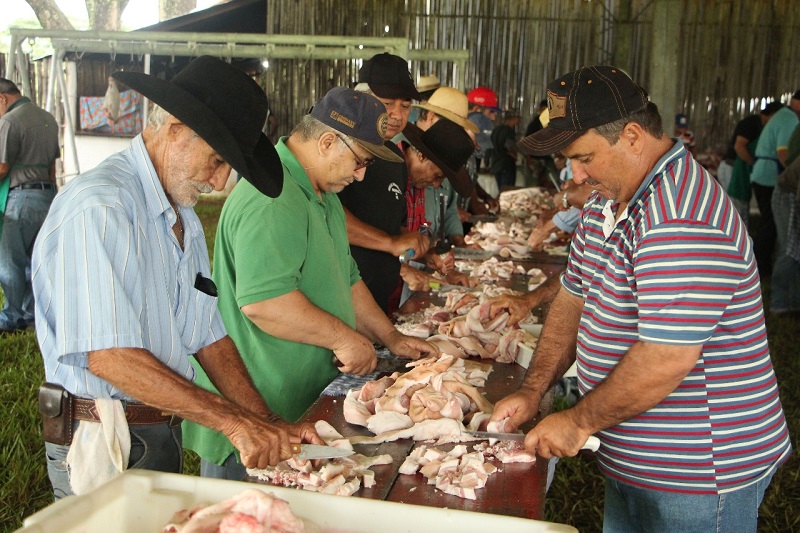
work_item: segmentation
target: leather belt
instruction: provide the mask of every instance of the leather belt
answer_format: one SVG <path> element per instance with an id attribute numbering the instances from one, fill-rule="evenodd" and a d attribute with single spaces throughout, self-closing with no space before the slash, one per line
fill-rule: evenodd
<path id="1" fill-rule="evenodd" d="M 24 183 L 11 188 L 8 190 L 28 190 L 32 189 L 45 190 L 54 190 L 56 186 L 52 183 L 44 182 L 33 182 L 31 183 Z"/>
<path id="2" fill-rule="evenodd" d="M 128 424 L 150 425 L 168 423 L 175 425 L 180 423 L 182 419 L 176 415 L 161 411 L 161 410 L 144 404 L 128 403 L 125 406 L 125 413 Z M 96 408 L 94 400 L 73 397 L 73 419 L 78 420 L 96 422 L 100 422 L 100 418 Z"/>

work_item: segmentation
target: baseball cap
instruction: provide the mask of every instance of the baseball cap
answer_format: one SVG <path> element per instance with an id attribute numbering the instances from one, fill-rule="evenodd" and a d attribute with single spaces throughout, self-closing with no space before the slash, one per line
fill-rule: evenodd
<path id="1" fill-rule="evenodd" d="M 383 98 L 400 98 L 418 100 L 422 98 L 414 84 L 413 80 L 409 71 L 407 61 L 401 57 L 387 53 L 376 55 L 364 62 L 358 73 L 358 82 L 368 84 L 372 92 L 377 96 Z"/>
<path id="2" fill-rule="evenodd" d="M 467 96 L 469 103 L 492 109 L 496 111 L 500 111 L 498 104 L 498 99 L 496 94 L 491 88 L 480 86 L 470 91 Z"/>
<path id="3" fill-rule="evenodd" d="M 684 114 L 676 114 L 675 117 L 675 126 L 678 127 L 688 127 L 688 117 Z"/>
<path id="4" fill-rule="evenodd" d="M 430 97 L 427 102 L 419 104 L 412 104 L 412 107 L 416 107 L 430 111 L 446 119 L 450 120 L 475 133 L 480 130 L 472 121 L 467 118 L 469 107 L 466 95 L 457 89 L 450 87 L 439 87 Z"/>
<path id="5" fill-rule="evenodd" d="M 403 134 L 410 144 L 436 165 L 450 182 L 458 194 L 467 199 L 471 194 L 474 187 L 470 176 L 464 166 L 474 151 L 474 144 L 462 126 L 448 120 L 439 120 L 427 130 L 423 131 L 411 122 L 403 129 Z"/>
<path id="6" fill-rule="evenodd" d="M 645 108 L 649 101 L 648 93 L 633 81 L 622 69 L 612 66 L 588 66 L 567 74 L 549 83 L 547 87 L 549 122 L 546 127 L 520 141 L 518 145 L 522 152 L 532 155 L 549 155 L 565 148 L 588 130 L 626 117 Z"/>
<path id="7" fill-rule="evenodd" d="M 384 104 L 370 94 L 359 92 L 346 87 L 334 87 L 311 109 L 310 114 L 319 121 L 346 135 L 370 153 L 384 160 L 403 163 L 403 159 L 384 145 L 384 136 L 387 130 L 388 118 Z"/>

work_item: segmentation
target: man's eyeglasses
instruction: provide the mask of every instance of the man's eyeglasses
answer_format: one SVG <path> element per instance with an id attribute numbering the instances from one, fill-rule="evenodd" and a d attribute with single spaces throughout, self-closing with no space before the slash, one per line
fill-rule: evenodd
<path id="1" fill-rule="evenodd" d="M 356 162 L 356 165 L 354 169 L 354 172 L 358 171 L 374 163 L 375 159 L 371 158 L 361 159 L 352 148 L 346 141 L 345 138 L 338 134 L 336 134 L 340 141 L 350 150 L 354 157 Z"/>

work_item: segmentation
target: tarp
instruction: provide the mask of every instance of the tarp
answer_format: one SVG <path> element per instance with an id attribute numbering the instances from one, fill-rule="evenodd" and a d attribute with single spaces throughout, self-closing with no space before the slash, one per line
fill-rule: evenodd
<path id="1" fill-rule="evenodd" d="M 120 93 L 120 115 L 112 130 L 103 108 L 104 97 L 80 97 L 79 101 L 80 109 L 80 124 L 81 130 L 102 133 L 112 133 L 137 134 L 142 131 L 141 95 L 137 92 L 130 90 Z"/>

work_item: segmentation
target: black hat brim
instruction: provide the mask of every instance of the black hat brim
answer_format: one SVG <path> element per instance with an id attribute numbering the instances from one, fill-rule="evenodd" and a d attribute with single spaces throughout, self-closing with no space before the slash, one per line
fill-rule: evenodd
<path id="1" fill-rule="evenodd" d="M 133 72 L 115 72 L 111 76 L 140 93 L 161 107 L 191 129 L 220 155 L 229 164 L 258 190 L 267 196 L 275 198 L 281 194 L 283 179 L 283 169 L 278 153 L 267 137 L 262 132 L 252 154 L 244 154 L 239 144 L 219 117 L 206 105 L 192 94 L 171 82 L 145 74 Z"/>
<path id="2" fill-rule="evenodd" d="M 469 198 L 473 190 L 473 184 L 470 176 L 464 167 L 457 169 L 452 169 L 425 144 L 422 138 L 422 130 L 410 124 L 403 130 L 403 135 L 408 139 L 409 143 L 437 166 L 450 181 L 457 193 L 464 198 Z"/>
<path id="3" fill-rule="evenodd" d="M 584 131 L 579 131 L 561 130 L 548 126 L 522 139 L 517 145 L 521 152 L 529 155 L 538 156 L 546 156 L 560 151 L 568 146 L 586 132 Z"/>

